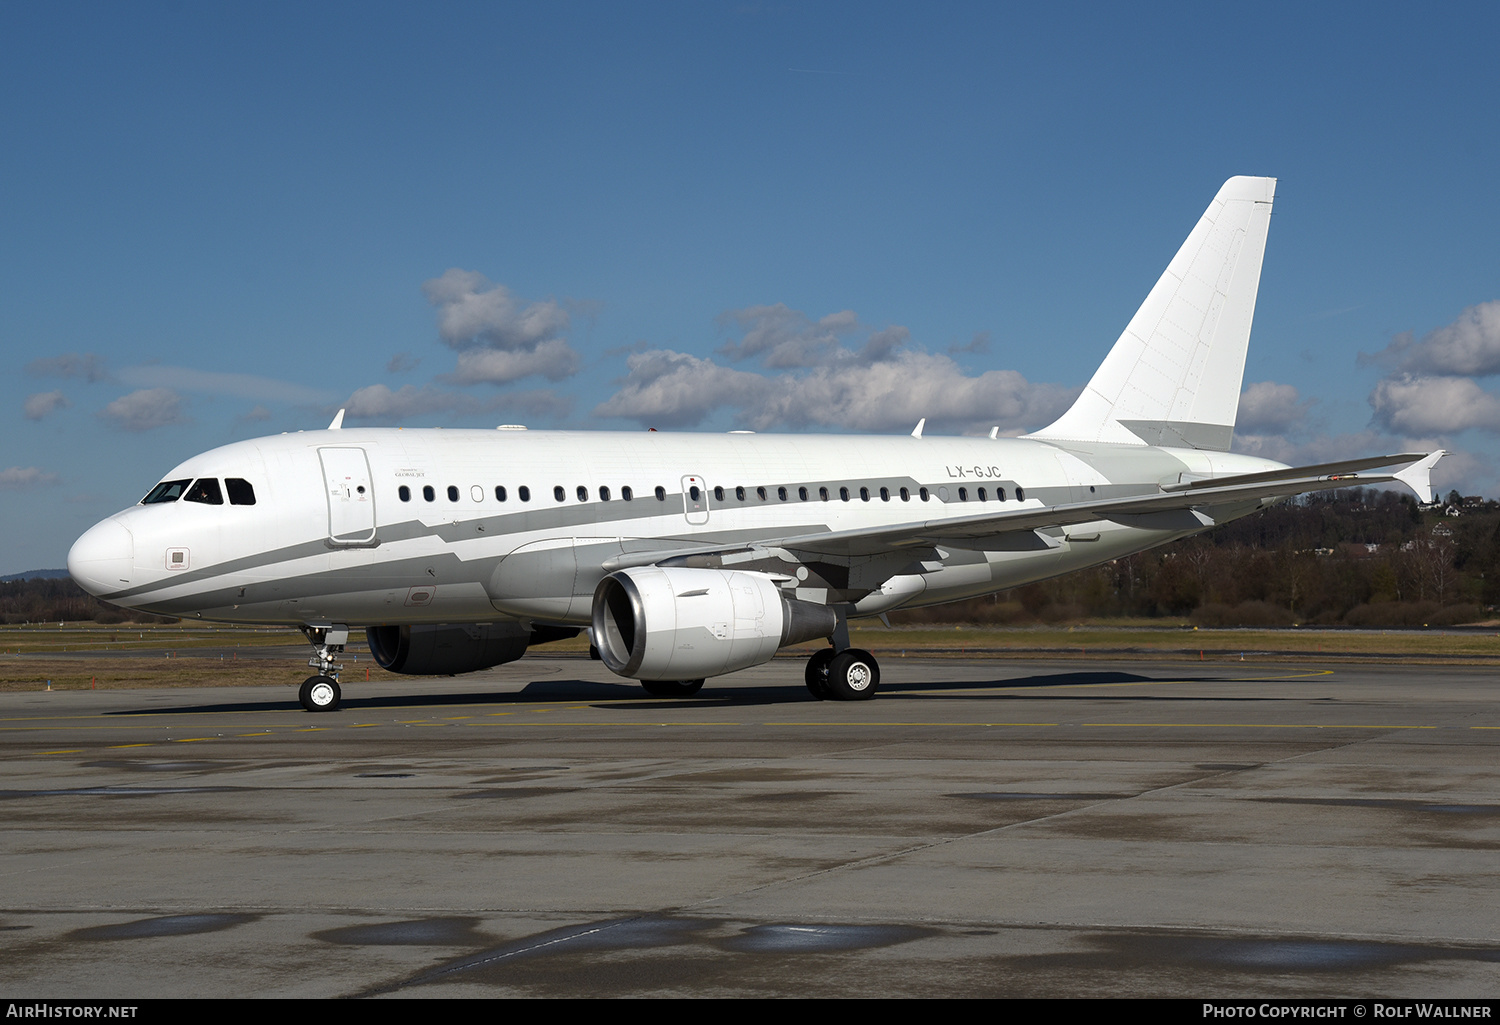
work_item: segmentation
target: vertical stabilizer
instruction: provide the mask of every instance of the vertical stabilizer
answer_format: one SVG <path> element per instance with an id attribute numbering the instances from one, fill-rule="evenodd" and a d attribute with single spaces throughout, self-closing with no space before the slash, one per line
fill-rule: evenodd
<path id="1" fill-rule="evenodd" d="M 1143 444 L 1228 450 L 1232 438 L 1275 188 L 1276 179 L 1238 176 L 1224 184 L 1074 405 L 1058 420 L 1029 438 Z"/>

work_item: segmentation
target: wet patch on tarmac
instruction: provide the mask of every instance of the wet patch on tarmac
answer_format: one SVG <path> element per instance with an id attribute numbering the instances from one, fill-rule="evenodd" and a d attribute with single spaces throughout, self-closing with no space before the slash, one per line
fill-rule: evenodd
<path id="1" fill-rule="evenodd" d="M 1437 961 L 1500 962 L 1500 947 L 1452 947 L 1372 941 L 1266 937 L 1232 937 L 1122 933 L 1088 935 L 1079 938 L 1095 949 L 1068 953 L 1020 956 L 1003 960 L 1028 971 L 1043 968 L 1140 972 L 1170 968 L 1276 974 L 1355 973 Z"/>
<path id="2" fill-rule="evenodd" d="M 334 944 L 364 946 L 454 946 L 473 947 L 493 942 L 493 937 L 475 931 L 480 919 L 476 917 L 455 916 L 430 918 L 337 928 L 311 934 L 311 938 Z"/>
<path id="3" fill-rule="evenodd" d="M 755 926 L 744 930 L 738 935 L 720 941 L 717 945 L 726 950 L 750 953 L 805 953 L 843 951 L 891 946 L 931 935 L 933 931 L 911 926 L 889 925 L 806 925 L 772 924 Z"/>
<path id="4" fill-rule="evenodd" d="M 357 773 L 354 778 L 404 779 L 407 778 L 414 778 L 415 773 Z"/>
<path id="5" fill-rule="evenodd" d="M 418 986 L 459 983 L 518 989 L 532 993 L 556 991 L 570 994 L 647 992 L 703 975 L 756 977 L 763 975 L 764 955 L 780 958 L 888 947 L 933 935 L 936 930 L 905 925 L 761 924 L 727 931 L 725 921 L 649 915 L 591 923 L 543 932 L 456 960 L 403 981 L 373 989 L 359 995 L 374 996 Z M 577 960 L 580 954 L 587 957 L 586 967 Z M 670 956 L 657 953 L 671 947 Z"/>
<path id="6" fill-rule="evenodd" d="M 261 916 L 252 914 L 197 914 L 156 917 L 118 924 L 79 929 L 69 934 L 68 939 L 106 941 L 192 935 L 216 932 L 256 920 Z"/>

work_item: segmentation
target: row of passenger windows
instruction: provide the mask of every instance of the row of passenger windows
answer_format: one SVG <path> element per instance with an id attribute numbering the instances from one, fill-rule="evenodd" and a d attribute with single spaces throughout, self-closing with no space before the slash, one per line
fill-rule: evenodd
<path id="1" fill-rule="evenodd" d="M 751 493 L 745 486 L 732 488 L 716 487 L 712 489 L 715 502 L 723 504 L 731 492 L 736 502 L 747 502 Z M 994 487 L 993 492 L 982 486 L 975 489 L 974 498 L 980 502 L 1008 500 L 1005 487 Z M 688 488 L 688 500 L 694 504 L 702 501 L 702 490 L 695 485 Z M 770 500 L 770 490 L 766 487 L 753 488 L 753 497 L 762 502 Z M 430 502 L 436 501 L 437 493 L 433 486 L 427 485 L 421 488 L 423 500 Z M 522 503 L 531 501 L 531 490 L 525 485 L 516 488 L 517 497 Z M 449 485 L 445 491 L 449 501 L 458 502 L 462 494 L 457 486 Z M 567 489 L 559 484 L 552 489 L 556 502 L 567 501 Z M 813 496 L 807 486 L 796 488 L 796 495 L 799 501 L 811 501 Z M 575 491 L 578 502 L 589 502 L 590 492 L 586 486 L 578 486 Z M 413 500 L 410 486 L 402 485 L 397 490 L 402 503 Z M 612 499 L 610 486 L 600 486 L 597 490 L 598 500 L 606 502 Z M 620 498 L 625 502 L 634 501 L 635 495 L 630 485 L 620 488 Z M 507 487 L 497 485 L 494 489 L 495 499 L 500 502 L 508 501 Z M 785 502 L 790 500 L 789 488 L 782 486 L 774 489 L 777 500 Z M 857 489 L 859 499 L 867 502 L 873 500 L 870 487 L 862 486 Z M 880 487 L 875 491 L 881 501 L 890 501 L 893 496 L 889 487 Z M 817 498 L 825 502 L 831 500 L 830 488 L 824 486 L 817 488 Z M 852 501 L 851 488 L 844 486 L 838 489 L 838 497 L 845 502 Z M 470 490 L 472 499 L 477 502 L 484 499 L 484 490 L 475 484 Z M 967 502 L 971 497 L 968 487 L 958 487 L 957 492 L 958 501 Z M 916 494 L 922 502 L 929 501 L 932 496 L 927 487 L 919 487 Z M 901 501 L 911 501 L 911 490 L 901 486 L 896 493 Z M 662 485 L 654 488 L 654 497 L 659 501 L 665 501 L 668 494 Z M 1018 485 L 1014 490 L 1016 501 L 1025 501 L 1024 489 Z"/>
<path id="2" fill-rule="evenodd" d="M 179 500 L 214 505 L 223 505 L 226 491 L 231 505 L 256 505 L 254 488 L 248 481 L 238 478 L 225 478 L 223 490 L 217 478 L 201 478 L 195 481 L 188 479 L 161 482 L 150 491 L 140 504 L 153 504 L 174 502 Z"/>

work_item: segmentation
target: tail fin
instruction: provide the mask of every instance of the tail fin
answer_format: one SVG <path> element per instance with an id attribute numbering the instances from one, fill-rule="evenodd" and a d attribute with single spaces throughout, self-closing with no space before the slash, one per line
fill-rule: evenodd
<path id="1" fill-rule="evenodd" d="M 1276 179 L 1238 176 L 1224 184 L 1074 405 L 1058 421 L 1028 437 L 1044 440 L 1069 440 L 1228 450 L 1232 438 L 1275 188 Z"/>

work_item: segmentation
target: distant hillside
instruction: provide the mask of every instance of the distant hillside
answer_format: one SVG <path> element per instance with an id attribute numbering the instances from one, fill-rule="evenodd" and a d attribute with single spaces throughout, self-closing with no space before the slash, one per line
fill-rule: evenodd
<path id="1" fill-rule="evenodd" d="M 68 577 L 68 571 L 64 569 L 36 569 L 8 575 L 0 576 L 0 583 L 18 581 L 42 579 L 59 579 Z"/>

